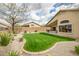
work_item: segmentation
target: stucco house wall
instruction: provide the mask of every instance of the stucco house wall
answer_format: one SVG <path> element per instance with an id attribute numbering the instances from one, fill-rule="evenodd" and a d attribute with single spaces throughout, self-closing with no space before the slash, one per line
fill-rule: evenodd
<path id="1" fill-rule="evenodd" d="M 54 18 L 47 24 L 49 27 L 53 27 L 53 24 L 57 19 L 57 24 L 54 25 L 54 26 L 57 25 L 56 27 L 57 33 L 58 35 L 70 37 L 77 38 L 79 38 L 79 9 L 73 9 L 71 10 L 61 10 L 57 13 L 59 14 L 56 14 Z M 69 20 L 69 24 L 72 24 L 72 32 L 71 33 L 65 32 L 59 32 L 59 25 L 61 25 L 60 22 L 64 20 Z M 62 25 L 63 25 L 63 24 L 62 23 Z"/>
<path id="2" fill-rule="evenodd" d="M 75 11 L 75 10 L 71 11 L 64 11 L 60 12 L 60 14 L 58 20 L 58 34 L 66 36 L 72 37 L 76 38 L 74 37 L 78 38 L 77 37 L 79 38 L 79 26 L 78 28 L 79 24 L 78 21 L 79 23 L 79 10 Z M 69 23 L 72 24 L 72 33 L 67 33 L 69 32 L 65 33 L 67 32 L 59 32 L 59 26 L 61 21 L 63 21 L 64 20 L 69 20 Z M 77 14 L 77 15 L 76 16 L 76 14 Z"/>
<path id="3" fill-rule="evenodd" d="M 45 27 L 33 22 L 31 22 L 29 23 L 22 25 L 24 26 L 18 27 L 15 29 L 19 32 L 45 32 L 51 29 L 49 28 L 51 27 Z M 19 29 L 20 27 L 20 31 Z M 30 26 L 27 26 L 28 25 Z"/>

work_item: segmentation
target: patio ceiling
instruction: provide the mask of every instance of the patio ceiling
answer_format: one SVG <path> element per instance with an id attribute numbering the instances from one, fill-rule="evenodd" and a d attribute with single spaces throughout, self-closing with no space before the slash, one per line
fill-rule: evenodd
<path id="1" fill-rule="evenodd" d="M 57 26 L 57 22 L 59 21 L 56 20 L 51 23 L 46 26 L 50 26 L 49 27 Z"/>

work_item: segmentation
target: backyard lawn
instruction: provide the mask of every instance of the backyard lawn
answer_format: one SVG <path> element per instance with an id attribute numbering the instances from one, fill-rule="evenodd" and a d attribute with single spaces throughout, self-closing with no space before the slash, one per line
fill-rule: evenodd
<path id="1" fill-rule="evenodd" d="M 59 36 L 46 33 L 32 33 L 28 34 L 26 33 L 25 32 L 24 37 L 26 41 L 25 46 L 24 44 L 24 49 L 31 52 L 37 52 L 45 50 L 53 46 L 56 42 L 65 41 L 74 41 L 76 39 L 64 37 Z"/>

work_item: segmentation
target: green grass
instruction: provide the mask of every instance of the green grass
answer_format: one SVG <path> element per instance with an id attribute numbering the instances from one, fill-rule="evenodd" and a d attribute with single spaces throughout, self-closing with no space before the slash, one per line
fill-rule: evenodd
<path id="1" fill-rule="evenodd" d="M 47 49 L 53 46 L 56 42 L 65 41 L 74 41 L 76 39 L 65 37 L 59 36 L 46 33 L 33 33 L 29 34 L 25 33 L 24 36 L 24 37 L 26 40 L 26 42 L 24 46 L 24 49 L 28 51 L 35 52 L 42 51 Z"/>

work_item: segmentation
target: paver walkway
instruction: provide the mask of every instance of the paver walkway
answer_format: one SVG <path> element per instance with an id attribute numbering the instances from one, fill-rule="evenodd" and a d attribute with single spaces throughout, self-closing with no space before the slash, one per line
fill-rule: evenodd
<path id="1" fill-rule="evenodd" d="M 36 54 L 26 53 L 24 51 L 23 55 L 26 56 L 24 55 L 28 56 L 26 55 L 30 56 L 34 56 L 32 55 L 37 56 L 77 56 L 77 55 L 74 50 L 74 47 L 77 45 L 79 45 L 79 42 L 72 41 L 70 42 L 59 42 L 53 46 L 53 47 L 49 49 L 50 50 L 44 53 L 38 54 L 40 53 Z"/>

